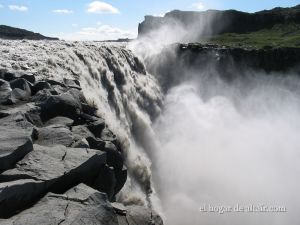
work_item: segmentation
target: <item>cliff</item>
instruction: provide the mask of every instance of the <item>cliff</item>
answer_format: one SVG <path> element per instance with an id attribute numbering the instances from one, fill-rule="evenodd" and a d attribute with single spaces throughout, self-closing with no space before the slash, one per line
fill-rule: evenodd
<path id="1" fill-rule="evenodd" d="M 154 73 L 165 91 L 185 80 L 190 76 L 193 77 L 209 73 L 209 76 L 216 76 L 228 81 L 235 79 L 243 78 L 250 71 L 255 71 L 256 75 L 260 72 L 281 76 L 285 76 L 288 72 L 300 75 L 299 61 L 300 53 L 300 48 L 260 48 L 260 49 L 229 47 L 208 44 L 204 45 L 198 43 L 190 44 L 174 44 L 164 48 L 160 53 L 151 57 L 147 58 L 146 62 L 147 68 L 153 75 Z"/>
<path id="2" fill-rule="evenodd" d="M 0 25 L 0 39 L 5 39 L 18 40 L 22 39 L 35 40 L 58 40 L 58 38 L 48 37 L 42 35 L 38 33 L 36 33 L 23 29 L 16 28 L 8 26 L 2 25 Z"/>
<path id="3" fill-rule="evenodd" d="M 188 42 L 194 42 L 216 36 L 217 35 L 228 33 L 242 34 L 256 32 L 265 29 L 270 29 L 279 24 L 300 24 L 300 5 L 290 8 L 275 8 L 271 10 L 266 10 L 254 13 L 249 13 L 232 10 L 221 11 L 215 10 L 210 10 L 203 12 L 192 12 L 175 10 L 168 13 L 163 17 L 146 16 L 144 21 L 139 24 L 138 35 L 139 38 L 146 36 L 164 27 L 180 26 L 184 28 L 188 34 L 189 38 Z M 167 35 L 167 33 L 163 35 Z"/>

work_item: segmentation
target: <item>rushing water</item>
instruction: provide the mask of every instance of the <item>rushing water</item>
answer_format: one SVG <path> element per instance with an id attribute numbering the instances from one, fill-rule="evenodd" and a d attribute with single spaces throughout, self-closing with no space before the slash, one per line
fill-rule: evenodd
<path id="1" fill-rule="evenodd" d="M 129 173 L 129 180 L 117 199 L 126 204 L 144 204 L 156 207 L 164 215 L 166 224 L 175 225 L 191 225 L 200 224 L 229 225 L 247 224 L 298 225 L 300 220 L 297 214 L 300 209 L 300 197 L 298 192 L 300 185 L 298 178 L 300 171 L 300 82 L 294 75 L 276 76 L 257 74 L 228 83 L 220 78 L 223 74 L 217 74 L 209 80 L 205 75 L 206 71 L 198 71 L 193 74 L 177 74 L 189 78 L 172 88 L 163 96 L 160 86 L 155 77 L 147 72 L 142 62 L 123 44 L 109 44 L 85 42 L 4 41 L 0 41 L 1 60 L 0 67 L 16 71 L 20 70 L 35 74 L 40 79 L 48 78 L 58 80 L 65 78 L 78 79 L 81 83 L 85 96 L 100 109 L 98 113 L 105 118 L 110 127 L 118 136 L 122 143 Z M 280 207 L 281 212 L 237 212 L 237 206 L 268 207 Z"/>

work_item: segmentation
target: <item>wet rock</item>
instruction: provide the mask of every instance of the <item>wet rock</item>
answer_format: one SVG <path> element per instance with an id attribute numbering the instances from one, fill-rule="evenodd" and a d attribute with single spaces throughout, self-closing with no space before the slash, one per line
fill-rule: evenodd
<path id="1" fill-rule="evenodd" d="M 92 186 L 93 187 L 98 190 L 107 194 L 109 200 L 112 200 L 116 193 L 115 192 L 116 180 L 114 172 L 114 169 L 104 165 L 101 170 L 98 176 Z"/>
<path id="2" fill-rule="evenodd" d="M 33 150 L 32 137 L 34 133 L 34 129 L 32 125 L 28 122 L 23 114 L 19 113 L 20 114 L 13 115 L 0 119 L 0 144 L 1 142 L 0 151 L 0 172 L 4 171 L 13 167 L 20 160 Z"/>
<path id="3" fill-rule="evenodd" d="M 78 80 L 64 79 L 64 82 L 66 86 L 70 88 L 74 88 L 78 90 L 81 90 L 80 83 Z"/>
<path id="4" fill-rule="evenodd" d="M 116 149 L 112 144 L 97 138 L 92 137 L 88 137 L 87 140 L 91 148 L 103 151 L 107 153 L 107 163 L 110 167 L 111 166 L 116 169 L 121 169 L 123 168 L 124 160 L 122 154 L 118 151 Z"/>
<path id="5" fill-rule="evenodd" d="M 123 170 L 114 170 L 116 181 L 114 192 L 117 193 L 119 193 L 125 184 L 127 179 L 127 169 L 125 166 L 121 169 Z"/>
<path id="6" fill-rule="evenodd" d="M 31 96 L 31 84 L 26 80 L 22 78 L 18 78 L 20 79 L 16 79 L 10 82 L 10 85 L 12 89 L 16 89 L 17 88 L 23 90 L 27 95 Z"/>
<path id="7" fill-rule="evenodd" d="M 35 82 L 35 76 L 31 74 L 24 74 L 19 77 L 22 78 L 26 80 L 32 84 L 36 83 Z"/>
<path id="8" fill-rule="evenodd" d="M 51 85 L 47 82 L 43 81 L 39 81 L 41 82 L 37 82 L 32 88 L 32 95 L 34 95 L 38 92 L 45 89 L 49 90 L 53 90 L 52 89 Z"/>
<path id="9" fill-rule="evenodd" d="M 62 116 L 67 117 L 71 119 L 76 119 L 81 112 L 81 105 L 79 101 L 73 97 L 73 95 L 68 92 L 57 96 L 52 96 L 47 99 L 41 106 L 41 117 L 43 121 L 48 121 L 48 120 L 58 116 Z"/>
<path id="10" fill-rule="evenodd" d="M 95 136 L 96 137 L 100 138 L 103 130 L 106 126 L 105 121 L 102 119 L 98 119 L 97 121 L 89 123 L 87 127 L 88 127 L 88 128 Z"/>

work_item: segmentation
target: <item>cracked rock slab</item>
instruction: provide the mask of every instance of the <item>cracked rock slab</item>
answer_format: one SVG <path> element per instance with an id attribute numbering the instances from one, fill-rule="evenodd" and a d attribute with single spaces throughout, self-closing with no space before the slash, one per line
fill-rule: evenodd
<path id="1" fill-rule="evenodd" d="M 7 220 L 0 220 L 0 224 L 9 225 L 50 225 L 58 224 L 63 225 L 84 225 L 88 224 L 107 225 L 119 225 L 118 220 L 113 208 L 108 201 L 106 195 L 95 190 L 85 185 L 81 184 L 73 188 L 72 188 L 64 194 L 60 195 L 49 193 L 34 206 Z"/>
<path id="2" fill-rule="evenodd" d="M 11 168 L 20 160 L 33 150 L 33 146 L 31 137 L 33 136 L 34 130 L 33 126 L 26 120 L 24 114 L 19 113 L 0 119 L 0 151 L 0 172 L 4 171 Z"/>

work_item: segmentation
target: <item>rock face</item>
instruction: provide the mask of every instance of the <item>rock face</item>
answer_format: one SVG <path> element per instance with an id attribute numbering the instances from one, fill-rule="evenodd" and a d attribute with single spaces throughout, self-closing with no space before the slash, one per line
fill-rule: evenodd
<path id="1" fill-rule="evenodd" d="M 122 150 L 116 137 L 109 129 L 105 121 L 96 114 L 97 109 L 90 105 L 82 94 L 80 84 L 77 80 L 65 80 L 61 82 L 50 80 L 37 80 L 29 75 L 19 75 L 1 70 L 0 92 L 0 224 L 124 224 L 119 222 L 119 215 L 109 201 L 114 201 L 116 195 L 123 187 L 127 178 L 127 173 L 122 154 Z M 141 208 L 139 213 L 131 212 L 129 207 L 127 217 L 132 218 L 132 222 L 125 224 L 136 224 L 134 218 L 146 222 L 155 220 L 148 215 L 155 213 L 148 209 Z M 157 224 L 161 224 L 157 217 Z M 145 215 L 145 210 L 150 212 Z"/>
<path id="2" fill-rule="evenodd" d="M 19 39 L 38 40 L 58 40 L 58 38 L 53 38 L 44 36 L 38 33 L 36 33 L 22 29 L 12 27 L 3 25 L 0 25 L 0 38 L 5 39 L 12 39 L 14 40 Z"/>
<path id="3" fill-rule="evenodd" d="M 178 24 L 187 29 L 191 33 L 195 33 L 199 30 L 201 30 L 201 36 L 213 35 L 225 33 L 243 33 L 256 31 L 262 29 L 270 28 L 276 24 L 293 22 L 294 23 L 300 23 L 300 5 L 290 8 L 277 8 L 270 10 L 266 10 L 254 13 L 248 13 L 231 10 L 223 11 L 213 10 L 209 10 L 205 12 L 186 12 L 177 10 L 169 12 L 163 17 L 146 16 L 144 21 L 139 24 L 138 35 L 140 37 L 144 36 L 164 26 L 173 26 Z M 197 41 L 198 36 L 194 36 L 195 40 L 188 40 L 191 41 Z"/>
<path id="4" fill-rule="evenodd" d="M 147 59 L 147 68 L 151 73 L 156 75 L 165 91 L 189 77 L 185 76 L 193 76 L 201 73 L 198 71 L 214 71 L 227 81 L 237 77 L 236 76 L 242 77 L 244 73 L 250 70 L 257 70 L 269 73 L 274 72 L 279 74 L 283 74 L 291 69 L 295 73 L 300 75 L 299 59 L 300 55 L 300 48 L 287 48 L 257 49 L 235 48 L 213 45 L 203 45 L 196 43 L 189 44 L 174 44 L 167 47 L 159 54 Z M 181 77 L 177 75 L 181 73 Z"/>

